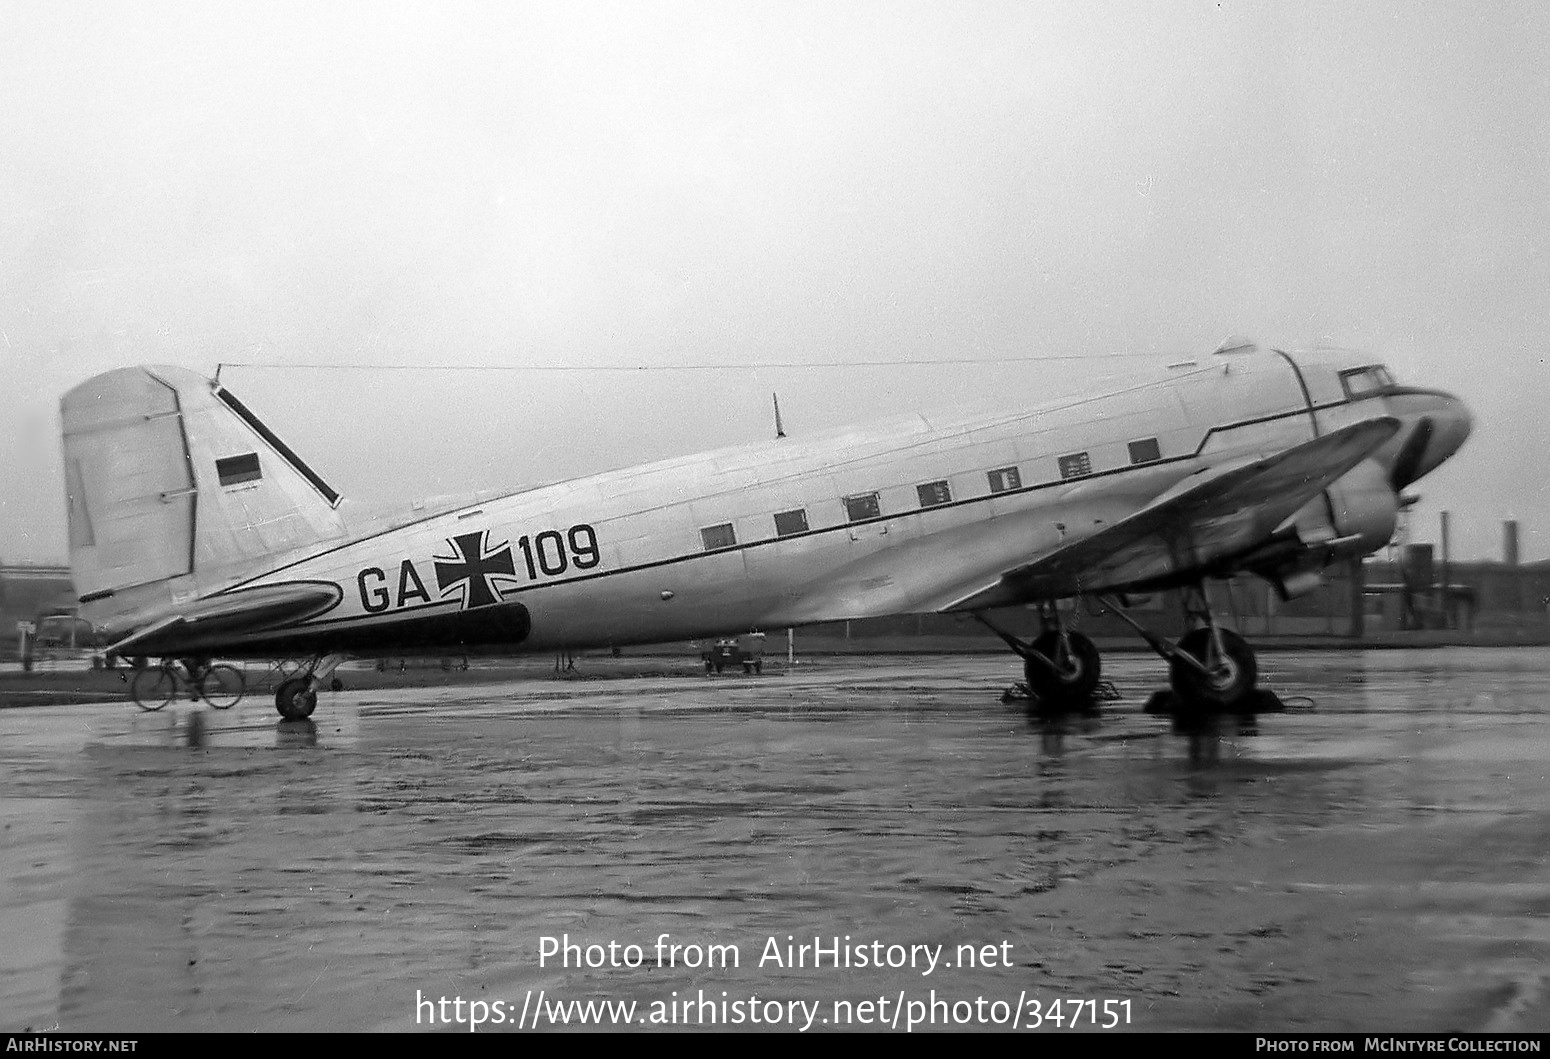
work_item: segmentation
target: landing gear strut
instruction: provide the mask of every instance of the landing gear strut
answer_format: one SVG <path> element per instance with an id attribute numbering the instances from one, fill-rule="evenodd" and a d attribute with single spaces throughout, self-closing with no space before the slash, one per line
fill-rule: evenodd
<path id="1" fill-rule="evenodd" d="M 1257 664 L 1253 651 L 1242 637 L 1233 632 L 1214 627 L 1191 630 L 1179 642 L 1178 653 L 1170 663 L 1170 683 L 1175 694 L 1184 700 L 1196 702 L 1220 711 L 1232 711 L 1246 703 L 1254 692 L 1257 679 Z"/>
<path id="2" fill-rule="evenodd" d="M 306 720 L 315 709 L 318 691 L 326 685 L 334 686 L 337 691 L 338 680 L 331 681 L 332 674 L 345 659 L 345 655 L 331 654 L 315 660 L 299 674 L 288 678 L 278 685 L 275 697 L 276 707 L 282 719 L 289 721 Z"/>
<path id="3" fill-rule="evenodd" d="M 974 617 L 989 628 L 1024 660 L 1024 672 L 1030 693 L 1038 703 L 1049 708 L 1067 709 L 1089 705 L 1098 686 L 1101 673 L 1101 658 L 1097 648 L 1088 636 L 1067 629 L 1055 605 L 1041 605 L 1041 619 L 1045 630 L 1029 644 L 998 628 L 982 615 L 975 612 Z"/>
<path id="4" fill-rule="evenodd" d="M 1189 629 L 1175 644 L 1147 630 L 1127 614 L 1123 605 L 1113 596 L 1105 595 L 1101 597 L 1110 610 L 1133 627 L 1170 666 L 1170 684 L 1178 706 L 1191 713 L 1245 712 L 1257 698 L 1257 663 L 1253 650 L 1242 637 L 1216 624 L 1202 585 L 1196 582 L 1181 591 L 1183 607 Z"/>

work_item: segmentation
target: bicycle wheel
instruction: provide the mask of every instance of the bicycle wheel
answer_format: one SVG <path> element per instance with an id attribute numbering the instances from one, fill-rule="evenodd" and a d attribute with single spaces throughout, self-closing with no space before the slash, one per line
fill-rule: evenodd
<path id="1" fill-rule="evenodd" d="M 206 701 L 214 708 L 220 710 L 231 708 L 241 699 L 245 691 L 245 678 L 242 672 L 235 667 L 227 664 L 218 664 L 208 667 L 201 680 L 201 692 Z"/>
<path id="2" fill-rule="evenodd" d="M 131 693 L 136 703 L 142 710 L 151 711 L 159 710 L 172 701 L 177 689 L 177 682 L 174 675 L 166 665 L 137 670 L 131 685 Z"/>

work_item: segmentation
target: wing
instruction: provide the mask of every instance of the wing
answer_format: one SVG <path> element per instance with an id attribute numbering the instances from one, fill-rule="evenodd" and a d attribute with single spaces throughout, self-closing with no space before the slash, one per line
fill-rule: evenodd
<path id="1" fill-rule="evenodd" d="M 1060 547 L 1035 560 L 1004 572 L 998 580 L 949 604 L 942 610 L 969 611 L 1104 590 L 1113 590 L 1195 570 L 1242 553 L 1262 542 L 1285 520 L 1393 436 L 1400 424 L 1395 418 L 1381 417 L 1342 428 L 1261 459 L 1207 469 L 1179 484 L 1137 512 L 1100 531 Z"/>

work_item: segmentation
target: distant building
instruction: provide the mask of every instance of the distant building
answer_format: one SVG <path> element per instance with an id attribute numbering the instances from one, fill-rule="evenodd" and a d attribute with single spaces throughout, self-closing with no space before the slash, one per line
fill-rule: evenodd
<path id="1" fill-rule="evenodd" d="M 14 621 L 33 621 L 43 612 L 55 609 L 72 609 L 77 605 L 69 568 L 63 565 L 19 564 L 0 563 L 0 619 L 6 623 L 0 632 L 7 633 L 14 627 Z"/>

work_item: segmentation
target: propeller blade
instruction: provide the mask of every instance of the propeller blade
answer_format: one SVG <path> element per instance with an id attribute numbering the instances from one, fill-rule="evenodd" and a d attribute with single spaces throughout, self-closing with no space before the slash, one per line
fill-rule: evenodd
<path id="1" fill-rule="evenodd" d="M 1419 467 L 1435 429 L 1431 417 L 1421 417 L 1397 454 L 1389 476 L 1390 485 L 1397 494 L 1419 477 Z"/>

